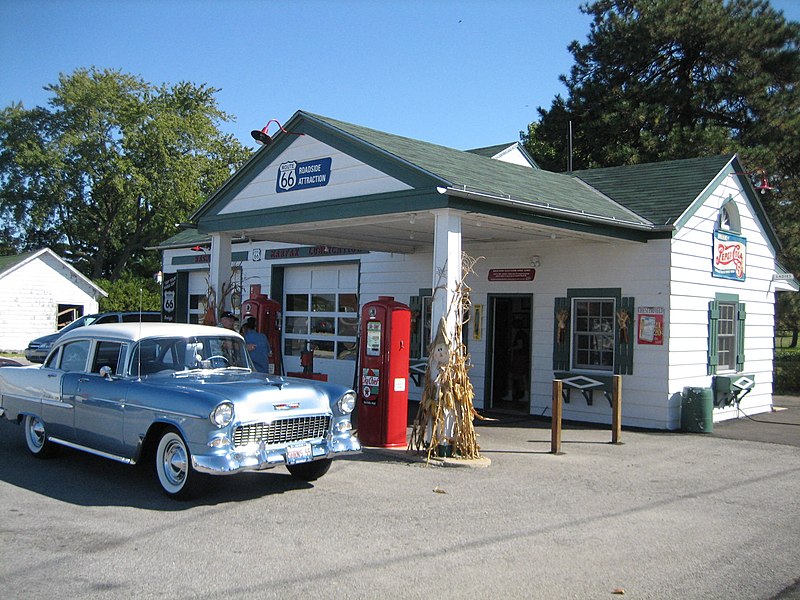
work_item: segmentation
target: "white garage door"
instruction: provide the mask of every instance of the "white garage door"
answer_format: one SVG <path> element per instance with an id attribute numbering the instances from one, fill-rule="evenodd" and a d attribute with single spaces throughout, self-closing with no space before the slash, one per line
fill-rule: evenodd
<path id="1" fill-rule="evenodd" d="M 287 268 L 284 273 L 284 321 L 283 325 L 284 349 L 284 362 L 287 371 L 301 371 L 300 354 L 309 344 L 314 351 L 314 371 L 328 375 L 328 380 L 352 387 L 357 347 L 358 313 L 359 308 L 358 287 L 358 264 L 341 265 L 322 265 L 303 267 Z"/>

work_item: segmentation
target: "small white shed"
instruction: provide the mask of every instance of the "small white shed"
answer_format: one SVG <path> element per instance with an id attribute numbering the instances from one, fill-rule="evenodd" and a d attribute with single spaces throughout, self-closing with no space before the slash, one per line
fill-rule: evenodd
<path id="1" fill-rule="evenodd" d="M 0 257 L 0 351 L 19 351 L 28 346 L 29 340 L 57 331 L 60 320 L 62 325 L 82 315 L 97 312 L 99 298 L 108 294 L 48 248 L 19 255 Z"/>

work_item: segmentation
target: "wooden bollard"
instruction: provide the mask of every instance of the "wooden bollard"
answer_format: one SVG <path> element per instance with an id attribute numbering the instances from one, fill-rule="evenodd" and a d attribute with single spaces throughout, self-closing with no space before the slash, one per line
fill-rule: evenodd
<path id="1" fill-rule="evenodd" d="M 621 425 L 622 417 L 621 413 L 622 399 L 622 375 L 615 375 L 613 378 L 612 401 L 612 444 L 621 444 Z"/>
<path id="2" fill-rule="evenodd" d="M 551 454 L 561 454 L 562 415 L 562 396 L 563 384 L 561 380 L 553 380 L 552 412 L 551 435 Z"/>

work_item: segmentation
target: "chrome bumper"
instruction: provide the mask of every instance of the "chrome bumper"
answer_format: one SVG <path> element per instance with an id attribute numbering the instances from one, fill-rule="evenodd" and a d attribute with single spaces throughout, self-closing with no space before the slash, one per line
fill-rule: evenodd
<path id="1" fill-rule="evenodd" d="M 249 446 L 234 449 L 226 453 L 204 454 L 192 454 L 192 465 L 198 472 L 214 475 L 223 475 L 246 471 L 257 471 L 273 468 L 287 463 L 287 446 L 269 447 L 254 444 Z M 335 455 L 341 455 L 354 454 L 360 452 L 362 447 L 358 439 L 351 435 L 333 437 L 329 439 L 311 441 L 312 460 L 331 458 Z"/>

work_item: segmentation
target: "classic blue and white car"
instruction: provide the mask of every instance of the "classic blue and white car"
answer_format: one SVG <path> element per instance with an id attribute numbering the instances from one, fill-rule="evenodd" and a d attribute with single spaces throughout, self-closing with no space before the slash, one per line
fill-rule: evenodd
<path id="1" fill-rule="evenodd" d="M 169 497 L 190 497 L 202 488 L 202 474 L 221 475 L 285 465 L 293 476 L 309 481 L 326 474 L 334 456 L 357 452 L 362 448 L 352 431 L 351 416 L 356 400 L 355 392 L 341 385 L 256 373 L 240 334 L 222 328 L 179 324 L 141 323 L 88 326 L 62 335 L 42 366 L 0 368 L 0 415 L 22 424 L 28 449 L 37 457 L 48 456 L 56 443 L 131 464 L 152 459 L 161 488 Z"/>

